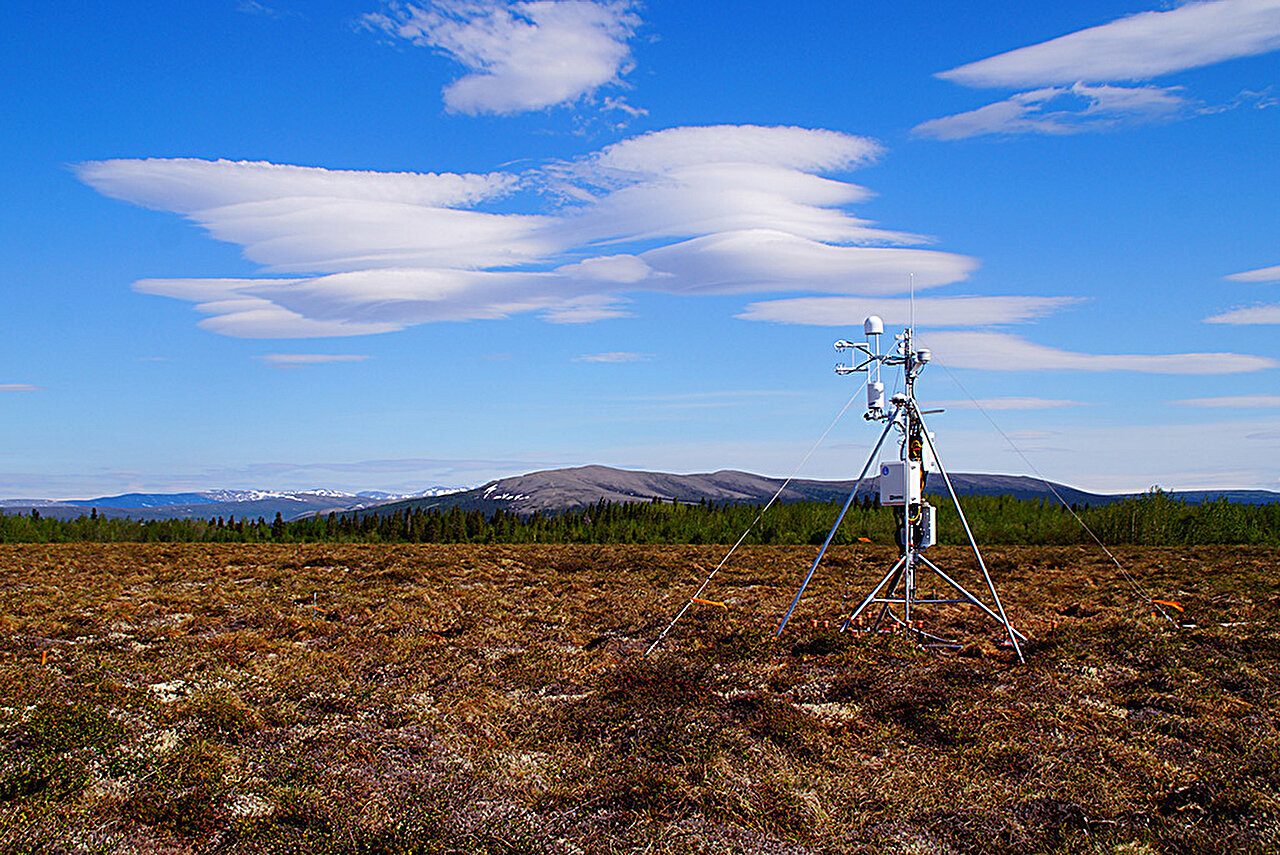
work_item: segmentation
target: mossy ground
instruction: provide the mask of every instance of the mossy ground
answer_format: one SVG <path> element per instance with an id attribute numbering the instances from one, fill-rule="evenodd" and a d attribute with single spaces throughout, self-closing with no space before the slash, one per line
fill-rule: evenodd
<path id="1" fill-rule="evenodd" d="M 974 614 L 934 623 L 971 641 L 959 654 L 921 651 L 905 637 L 838 634 L 838 619 L 892 557 L 881 545 L 838 549 L 820 573 L 782 642 L 772 638 L 776 621 L 813 554 L 813 547 L 746 548 L 707 594 L 729 607 L 696 606 L 657 655 L 640 654 L 722 552 L 719 547 L 108 545 L 0 547 L 0 848 L 6 851 L 129 852 L 1134 852 L 1273 851 L 1280 847 L 1280 617 L 1280 550 L 1227 548 L 1121 550 L 1120 559 L 1153 591 L 1183 602 L 1200 627 L 1178 631 L 1151 617 L 1103 555 L 1078 547 L 992 549 L 988 558 L 1014 621 L 1032 638 L 1025 667 L 997 644 L 997 627 Z M 943 548 L 934 557 L 973 584 L 976 576 L 963 551 Z"/>

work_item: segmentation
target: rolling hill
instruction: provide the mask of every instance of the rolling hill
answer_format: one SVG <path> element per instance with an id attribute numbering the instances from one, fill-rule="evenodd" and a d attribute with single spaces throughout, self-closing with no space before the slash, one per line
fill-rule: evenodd
<path id="1" fill-rule="evenodd" d="M 36 509 L 43 516 L 70 519 L 95 511 L 101 515 L 145 520 L 187 518 L 271 519 L 279 512 L 286 521 L 327 513 L 387 514 L 421 508 L 479 510 L 489 514 L 499 510 L 520 515 L 547 514 L 591 505 L 600 501 L 627 502 L 669 501 L 762 504 L 768 501 L 784 481 L 738 470 L 685 474 L 630 470 L 591 465 L 540 471 L 496 480 L 474 488 L 433 487 L 407 496 L 370 491 L 355 493 L 327 490 L 284 492 L 252 490 L 223 490 L 176 493 L 136 493 L 77 500 L 0 499 L 0 513 L 21 514 Z M 960 495 L 1006 495 L 1020 499 L 1054 499 L 1053 492 L 1041 479 L 1016 475 L 954 473 L 951 480 Z M 854 485 L 852 480 L 833 481 L 796 478 L 779 497 L 782 502 L 843 500 Z M 1196 503 L 1223 497 L 1242 504 L 1280 503 L 1280 493 L 1262 490 L 1200 490 L 1169 493 L 1170 497 Z M 1051 486 L 1067 503 L 1096 505 L 1120 500 L 1135 494 L 1099 494 L 1056 483 Z M 877 479 L 870 476 L 859 490 L 859 495 L 874 497 L 879 493 Z M 933 474 L 927 485 L 929 492 L 940 493 L 946 491 L 940 476 Z"/>
<path id="2" fill-rule="evenodd" d="M 614 502 L 642 502 L 657 499 L 694 503 L 703 501 L 763 504 L 769 500 L 784 480 L 733 470 L 723 470 L 711 473 L 681 474 L 626 470 L 596 465 L 536 472 L 490 482 L 480 487 L 436 497 L 411 499 L 379 505 L 369 511 L 380 514 L 419 508 L 478 510 L 491 513 L 499 509 L 516 514 L 549 513 L 590 505 L 602 500 Z M 1021 499 L 1044 498 L 1055 502 L 1052 490 L 1041 479 L 1024 476 L 956 473 L 950 477 L 959 495 L 1007 495 Z M 796 479 L 782 492 L 781 502 L 843 500 L 853 487 L 853 480 L 832 481 Z M 1191 493 L 1174 493 L 1170 495 L 1197 503 L 1223 494 L 1233 501 L 1259 503 L 1280 501 L 1280 494 L 1263 491 L 1198 491 Z M 1098 494 L 1055 483 L 1052 488 L 1068 503 L 1102 504 L 1125 498 L 1133 494 Z M 874 496 L 879 492 L 876 478 L 870 477 L 859 490 L 859 495 Z M 927 485 L 930 492 L 942 492 L 946 489 L 939 475 L 932 475 Z"/>

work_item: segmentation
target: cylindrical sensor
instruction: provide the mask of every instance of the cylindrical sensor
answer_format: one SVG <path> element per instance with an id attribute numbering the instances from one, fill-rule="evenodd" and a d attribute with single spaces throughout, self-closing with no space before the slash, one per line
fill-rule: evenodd
<path id="1" fill-rule="evenodd" d="M 867 405 L 868 409 L 883 409 L 885 401 L 884 394 L 884 383 L 877 381 L 869 381 L 866 386 L 867 398 Z"/>

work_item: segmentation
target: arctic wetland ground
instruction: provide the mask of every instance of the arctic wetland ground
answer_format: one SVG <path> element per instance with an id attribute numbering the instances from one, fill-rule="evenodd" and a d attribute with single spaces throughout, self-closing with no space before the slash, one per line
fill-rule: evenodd
<path id="1" fill-rule="evenodd" d="M 1137 602 L 1106 557 L 1090 546 L 995 546 L 985 552 L 1013 620 L 1029 637 L 1024 666 L 1000 642 L 998 627 L 975 612 L 934 608 L 926 625 L 964 640 L 958 652 L 927 651 L 904 634 L 837 631 L 853 599 L 894 556 L 891 546 L 836 546 L 781 640 L 773 632 L 813 547 L 746 546 L 721 576 L 715 605 L 699 606 L 649 658 L 642 653 L 724 547 L 644 545 L 25 544 L 0 548 L 0 850 L 11 852 L 1100 852 L 1264 852 L 1279 847 L 1280 737 L 1276 729 L 1280 659 L 1280 550 L 1262 547 L 1115 547 L 1116 555 L 1142 583 L 1176 595 L 1197 626 L 1178 629 Z M 976 575 L 963 548 L 942 546 L 934 558 Z"/>

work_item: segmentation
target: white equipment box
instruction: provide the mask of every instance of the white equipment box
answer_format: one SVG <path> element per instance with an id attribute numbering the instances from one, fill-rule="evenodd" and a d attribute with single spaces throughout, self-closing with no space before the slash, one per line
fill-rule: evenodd
<path id="1" fill-rule="evenodd" d="M 879 483 L 881 506 L 901 506 L 920 503 L 921 497 L 921 465 L 919 461 L 897 461 L 881 463 Z"/>
<path id="2" fill-rule="evenodd" d="M 920 549 L 926 549 L 935 545 L 937 536 L 936 523 L 936 508 L 926 503 L 921 506 L 921 515 L 918 527 L 918 535 L 919 541 L 916 545 Z"/>
<path id="3" fill-rule="evenodd" d="M 925 442 L 922 449 L 922 461 L 926 472 L 932 472 L 938 469 L 933 448 L 930 442 Z M 931 441 L 934 437 L 932 431 L 929 435 Z"/>

